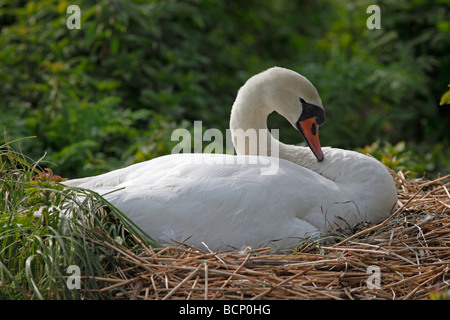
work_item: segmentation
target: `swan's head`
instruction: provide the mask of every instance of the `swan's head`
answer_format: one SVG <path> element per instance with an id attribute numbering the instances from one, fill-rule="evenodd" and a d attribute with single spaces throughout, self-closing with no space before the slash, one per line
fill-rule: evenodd
<path id="1" fill-rule="evenodd" d="M 254 89 L 260 92 L 264 106 L 268 112 L 276 111 L 288 120 L 302 135 L 319 162 L 323 160 L 323 155 L 319 139 L 319 126 L 323 124 L 325 120 L 325 112 L 319 95 L 317 91 L 310 81 L 303 76 L 291 70 L 278 67 L 273 67 L 253 77 L 253 83 Z"/>

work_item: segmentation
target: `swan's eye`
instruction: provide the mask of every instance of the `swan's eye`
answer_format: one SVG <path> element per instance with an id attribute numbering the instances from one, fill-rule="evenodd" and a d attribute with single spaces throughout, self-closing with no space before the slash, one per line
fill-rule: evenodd
<path id="1" fill-rule="evenodd" d="M 317 132 L 316 123 L 313 123 L 311 127 L 311 131 L 312 135 L 316 135 Z"/>

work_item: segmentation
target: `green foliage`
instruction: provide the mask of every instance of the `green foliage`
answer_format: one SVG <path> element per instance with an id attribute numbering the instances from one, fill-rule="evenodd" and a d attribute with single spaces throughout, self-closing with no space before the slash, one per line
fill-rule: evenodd
<path id="1" fill-rule="evenodd" d="M 321 130 L 322 144 L 354 149 L 379 140 L 394 143 L 403 141 L 429 152 L 436 146 L 445 149 L 449 146 L 450 110 L 439 106 L 443 86 L 449 83 L 450 58 L 448 54 L 450 45 L 449 7 L 439 1 L 386 1 L 381 3 L 381 30 L 369 30 L 366 26 L 368 1 L 274 1 L 270 0 L 230 1 L 203 0 L 125 1 L 77 1 L 81 10 L 81 29 L 69 30 L 66 25 L 68 1 L 45 0 L 5 2 L 0 5 L 0 95 L 1 123 L 13 139 L 25 136 L 38 136 L 34 141 L 21 141 L 21 149 L 37 160 L 46 152 L 46 165 L 65 177 L 85 176 L 104 172 L 124 165 L 169 153 L 173 144 L 169 135 L 174 128 L 189 128 L 195 120 L 202 120 L 205 127 L 215 127 L 224 131 L 228 126 L 229 112 L 237 90 L 248 77 L 273 65 L 291 68 L 307 76 L 317 87 L 327 111 L 327 122 Z M 298 143 L 301 139 L 284 119 L 272 117 L 268 125 L 281 129 L 280 138 L 289 143 Z M 450 170 L 447 160 L 439 170 Z"/>
<path id="2" fill-rule="evenodd" d="M 445 290 L 443 291 L 430 294 L 429 299 L 432 300 L 450 300 L 450 290 Z"/>
<path id="3" fill-rule="evenodd" d="M 450 90 L 448 91 L 442 96 L 440 101 L 440 105 L 449 104 L 450 104 Z M 448 85 L 449 86 L 450 88 L 450 85 Z"/>
<path id="4" fill-rule="evenodd" d="M 450 155 L 447 150 L 442 148 L 441 144 L 437 144 L 430 150 L 423 150 L 417 146 L 411 146 L 402 141 L 394 145 L 388 142 L 381 143 L 379 140 L 369 145 L 357 150 L 363 153 L 371 155 L 396 172 L 401 170 L 410 173 L 409 177 L 414 178 L 422 177 L 427 174 L 434 175 L 439 173 L 439 169 L 447 164 L 447 160 Z"/>
<path id="5" fill-rule="evenodd" d="M 395 145 L 393 145 L 388 142 L 382 144 L 378 141 L 377 141 L 359 151 L 363 153 L 370 154 L 395 171 L 404 170 L 402 171 L 410 170 L 416 173 L 419 172 L 423 172 L 425 168 L 424 164 L 414 162 L 412 159 L 412 150 L 405 150 L 406 146 L 405 142 L 400 142 Z"/>
<path id="6" fill-rule="evenodd" d="M 66 187 L 59 183 L 63 178 L 53 174 L 50 169 L 43 170 L 39 168 L 39 164 L 30 162 L 24 155 L 11 148 L 13 141 L 0 145 L 0 299 L 94 299 L 99 297 L 93 289 L 98 289 L 98 283 L 91 277 L 96 276 L 105 276 L 109 272 L 115 272 L 119 266 L 115 261 L 115 257 L 108 249 L 108 244 L 119 240 L 123 245 L 133 247 L 136 243 L 135 239 L 128 231 L 133 232 L 138 237 L 137 228 L 116 209 L 100 196 L 86 190 Z M 70 289 L 67 285 L 68 267 L 73 265 L 78 266 L 84 277 L 79 285 L 83 290 Z"/>

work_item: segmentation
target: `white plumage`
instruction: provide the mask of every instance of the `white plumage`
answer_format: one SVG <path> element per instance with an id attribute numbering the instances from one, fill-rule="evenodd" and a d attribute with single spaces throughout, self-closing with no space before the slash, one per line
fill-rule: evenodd
<path id="1" fill-rule="evenodd" d="M 87 188 L 106 195 L 106 199 L 118 208 L 154 239 L 163 243 L 171 243 L 173 239 L 201 247 L 203 241 L 211 250 L 239 249 L 246 246 L 255 247 L 267 246 L 287 248 L 294 247 L 304 238 L 321 233 L 338 224 L 353 226 L 362 221 L 376 222 L 388 216 L 397 202 L 397 194 L 393 179 L 381 163 L 364 155 L 351 151 L 333 148 L 322 148 L 324 160 L 319 162 L 309 148 L 283 144 L 269 135 L 270 146 L 265 150 L 258 149 L 255 155 L 244 155 L 252 152 L 245 146 L 235 144 L 238 156 L 218 154 L 171 154 L 97 176 L 67 181 L 66 185 Z M 303 109 L 299 98 L 322 108 L 321 100 L 312 84 L 305 78 L 293 71 L 281 68 L 271 68 L 253 77 L 240 89 L 232 110 L 230 129 L 265 129 L 267 116 L 273 111 L 280 112 L 295 128 Z M 279 152 L 279 158 L 264 157 L 257 154 L 274 154 L 275 146 Z M 261 174 L 271 165 L 277 169 L 273 174 Z"/>

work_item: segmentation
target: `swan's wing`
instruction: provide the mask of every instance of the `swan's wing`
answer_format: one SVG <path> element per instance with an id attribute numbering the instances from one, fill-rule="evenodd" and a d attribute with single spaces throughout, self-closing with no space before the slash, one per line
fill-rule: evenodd
<path id="1" fill-rule="evenodd" d="M 281 167 L 275 175 L 261 175 L 261 165 L 253 163 L 232 163 L 228 155 L 202 155 L 209 156 L 210 163 L 199 163 L 199 159 L 181 155 L 170 155 L 85 180 L 77 185 L 102 193 L 107 191 L 105 198 L 121 210 L 150 236 L 156 240 L 168 243 L 173 239 L 199 245 L 204 241 L 212 250 L 230 246 L 239 248 L 245 245 L 255 247 L 273 244 L 275 246 L 295 246 L 301 238 L 316 232 L 317 228 L 296 216 L 298 209 L 298 181 L 292 171 L 300 167 L 290 163 Z"/>
<path id="2" fill-rule="evenodd" d="M 189 243 L 199 245 L 203 242 L 207 243 L 211 249 L 227 246 L 239 247 L 246 245 L 254 247 L 269 244 L 278 239 L 284 239 L 273 244 L 283 246 L 295 246 L 300 238 L 339 224 L 343 226 L 352 225 L 364 220 L 371 221 L 379 215 L 379 203 L 371 206 L 372 202 L 376 201 L 369 189 L 362 188 L 360 183 L 336 182 L 313 171 L 282 159 L 277 159 L 278 170 L 271 175 L 261 174 L 265 165 L 252 161 L 256 157 L 206 154 L 178 154 L 158 158 L 94 177 L 70 181 L 65 184 L 91 189 L 101 194 L 109 193 L 104 196 L 136 223 L 151 237 L 162 242 L 168 242 L 172 239 L 183 241 L 189 238 Z M 378 185 L 369 177 L 368 184 L 379 189 Z"/>

